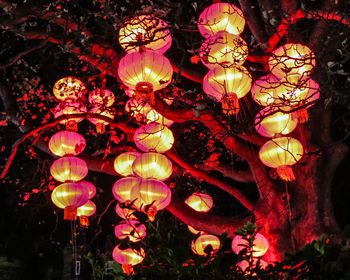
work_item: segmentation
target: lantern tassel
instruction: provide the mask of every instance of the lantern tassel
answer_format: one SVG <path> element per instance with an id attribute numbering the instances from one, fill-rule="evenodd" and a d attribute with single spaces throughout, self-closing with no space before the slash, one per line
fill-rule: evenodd
<path id="1" fill-rule="evenodd" d="M 125 274 L 130 275 L 130 274 L 133 275 L 134 273 L 133 266 L 129 264 L 122 264 L 122 269 Z"/>
<path id="2" fill-rule="evenodd" d="M 87 216 L 79 216 L 80 225 L 83 227 L 88 227 L 89 225 L 89 221 Z"/>
<path id="3" fill-rule="evenodd" d="M 234 94 L 235 95 L 225 96 L 223 97 L 221 101 L 222 105 L 222 110 L 224 114 L 229 116 L 233 115 L 238 114 L 240 108 L 239 107 L 239 101 L 236 95 Z"/>
<path id="4" fill-rule="evenodd" d="M 74 132 L 78 131 L 78 129 L 77 122 L 74 120 L 68 120 L 67 122 L 66 120 L 65 126 L 66 124 L 66 129 L 70 131 L 76 131 Z"/>
<path id="5" fill-rule="evenodd" d="M 76 220 L 77 216 L 77 208 L 72 206 L 67 206 L 66 208 L 65 206 L 64 213 L 64 219 L 67 220 Z"/>
<path id="6" fill-rule="evenodd" d="M 157 213 L 157 208 L 155 206 L 151 206 L 147 209 L 146 214 L 147 214 L 150 221 L 153 222 L 155 219 L 155 217 Z"/>
<path id="7" fill-rule="evenodd" d="M 277 168 L 277 172 L 282 180 L 287 181 L 292 181 L 296 179 L 292 169 L 291 166 L 285 165 L 286 166 L 281 166 Z"/>
<path id="8" fill-rule="evenodd" d="M 105 132 L 105 124 L 101 123 L 97 123 L 96 126 L 96 130 L 98 134 L 104 134 Z"/>
<path id="9" fill-rule="evenodd" d="M 308 121 L 308 113 L 306 108 L 302 108 L 294 112 L 292 112 L 292 118 L 293 120 L 297 119 L 299 123 L 304 123 Z"/>

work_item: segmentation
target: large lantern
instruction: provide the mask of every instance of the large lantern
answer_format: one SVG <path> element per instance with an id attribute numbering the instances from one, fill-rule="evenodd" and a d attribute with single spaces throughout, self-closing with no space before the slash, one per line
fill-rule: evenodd
<path id="1" fill-rule="evenodd" d="M 156 51 L 160 53 L 163 53 L 170 48 L 172 40 L 169 29 L 168 24 L 162 20 L 154 16 L 150 15 L 141 15 L 133 18 L 125 22 L 125 26 L 120 29 L 119 34 L 119 42 L 121 46 L 126 52 L 130 52 L 139 51 L 141 47 L 142 47 Z"/>
<path id="2" fill-rule="evenodd" d="M 128 176 L 133 175 L 132 165 L 134 161 L 141 153 L 137 152 L 126 152 L 117 156 L 114 161 L 114 168 L 117 173 L 123 176 Z"/>
<path id="3" fill-rule="evenodd" d="M 198 28 L 202 36 L 207 37 L 212 36 L 221 31 L 225 31 L 232 34 L 237 35 L 243 32 L 245 24 L 245 20 L 242 11 L 238 8 L 232 4 L 228 3 L 215 3 L 204 9 L 204 11 L 200 14 L 198 24 Z"/>
<path id="4" fill-rule="evenodd" d="M 207 67 L 211 69 L 217 66 L 227 67 L 234 67 L 238 65 L 242 65 L 245 61 L 248 55 L 248 47 L 245 41 L 241 37 L 231 34 L 227 32 L 220 32 L 215 35 L 207 38 L 202 45 L 199 51 L 199 55 L 203 64 Z"/>
<path id="5" fill-rule="evenodd" d="M 67 155 L 74 156 L 79 154 L 85 149 L 86 143 L 85 139 L 81 134 L 71 131 L 62 131 L 55 133 L 50 139 L 48 145 L 50 151 L 55 155 L 60 157 L 67 156 Z"/>
<path id="6" fill-rule="evenodd" d="M 129 202 L 133 201 L 135 199 L 132 199 L 131 194 L 131 190 L 136 186 L 140 184 L 141 179 L 136 177 L 126 177 L 121 179 L 120 179 L 115 182 L 112 189 L 112 192 L 114 196 L 120 203 Z"/>
<path id="7" fill-rule="evenodd" d="M 66 77 L 61 79 L 56 82 L 53 88 L 53 93 L 55 97 L 59 100 L 64 101 L 73 101 L 82 98 L 87 92 L 87 90 L 83 82 L 76 78 L 72 77 Z"/>
<path id="8" fill-rule="evenodd" d="M 77 208 L 77 216 L 79 217 L 80 225 L 84 227 L 88 227 L 89 226 L 89 222 L 88 218 L 96 213 L 96 207 L 95 203 L 90 200 L 88 200 L 85 204 Z"/>
<path id="9" fill-rule="evenodd" d="M 52 202 L 58 207 L 64 209 L 64 219 L 69 220 L 75 220 L 77 216 L 77 208 L 85 204 L 88 200 L 89 194 L 87 190 L 83 188 L 81 184 L 77 183 L 65 183 L 56 187 L 53 191 L 51 195 Z"/>
<path id="10" fill-rule="evenodd" d="M 94 114 L 98 114 L 102 116 L 104 116 L 112 120 L 114 119 L 115 112 L 113 109 L 109 108 L 96 106 L 97 107 L 92 107 L 89 112 Z M 105 132 L 105 126 L 106 126 L 110 123 L 108 122 L 100 119 L 94 118 L 89 118 L 90 122 L 96 125 L 96 129 L 97 133 L 102 134 Z"/>
<path id="11" fill-rule="evenodd" d="M 119 204 L 120 203 L 117 203 L 115 208 L 116 214 L 120 217 L 125 220 L 127 220 L 138 219 L 132 214 L 137 210 L 132 209 L 128 207 L 126 207 L 122 208 Z"/>
<path id="12" fill-rule="evenodd" d="M 92 199 L 96 194 L 96 187 L 90 182 L 86 181 L 82 181 L 78 183 L 81 184 L 84 188 L 88 190 L 89 194 L 89 199 Z"/>
<path id="13" fill-rule="evenodd" d="M 256 102 L 262 106 L 267 107 L 265 106 L 269 106 L 275 102 L 276 90 L 280 85 L 281 84 L 277 77 L 276 77 L 272 75 L 267 75 L 262 77 L 255 81 L 251 88 L 251 93 L 254 100 Z"/>
<path id="14" fill-rule="evenodd" d="M 54 161 L 50 169 L 50 172 L 54 179 L 61 182 L 77 182 L 81 180 L 86 176 L 88 172 L 88 168 L 87 165 L 84 160 L 81 159 L 76 157 L 64 157 Z"/>
<path id="15" fill-rule="evenodd" d="M 81 103 L 73 102 L 61 102 L 54 108 L 53 112 L 54 116 L 56 119 L 62 115 L 81 114 L 87 113 L 87 109 L 85 105 Z M 76 131 L 78 130 L 77 125 L 77 123 L 81 122 L 84 118 L 75 118 L 73 119 L 63 120 L 59 123 L 66 125 L 67 129 L 71 130 Z"/>
<path id="16" fill-rule="evenodd" d="M 128 238 L 131 242 L 138 242 L 142 240 L 146 237 L 146 226 L 138 221 L 136 220 L 129 220 L 121 223 L 115 226 L 115 236 L 119 239 L 124 239 Z"/>
<path id="17" fill-rule="evenodd" d="M 212 207 L 213 205 L 213 201 L 211 196 L 203 193 L 200 193 L 196 192 L 189 196 L 185 201 L 186 204 L 195 210 L 199 212 L 205 213 L 209 211 Z"/>
<path id="18" fill-rule="evenodd" d="M 275 138 L 265 143 L 261 148 L 259 152 L 259 156 L 264 165 L 272 168 L 276 168 L 279 175 L 283 180 L 287 181 L 291 181 L 295 179 L 291 166 L 298 162 L 301 158 L 303 154 L 303 147 L 301 143 L 297 140 L 293 138 L 289 137 L 281 137 L 279 138 Z"/>
<path id="19" fill-rule="evenodd" d="M 134 187 L 131 191 L 131 196 L 138 199 L 135 200 L 135 205 L 140 209 L 144 210 L 152 222 L 154 220 L 158 210 L 161 210 L 168 206 L 171 201 L 171 192 L 167 185 L 163 182 L 151 179 L 141 180 L 141 183 Z"/>
<path id="20" fill-rule="evenodd" d="M 133 164 L 133 170 L 134 174 L 144 179 L 151 178 L 163 181 L 167 179 L 171 176 L 172 172 L 172 164 L 170 160 L 166 156 L 159 153 L 149 152 L 150 153 L 145 153 L 136 158 Z"/>
<path id="21" fill-rule="evenodd" d="M 267 240 L 262 234 L 258 233 L 255 236 L 253 243 L 252 249 L 252 253 L 253 257 L 260 257 L 264 255 L 268 249 L 269 244 Z M 231 245 L 231 247 L 234 253 L 238 255 L 240 251 L 247 248 L 249 244 L 249 242 L 239 235 L 238 235 L 233 238 Z"/>
<path id="22" fill-rule="evenodd" d="M 211 254 L 215 253 L 220 249 L 221 243 L 219 238 L 213 235 L 207 234 L 202 234 L 204 235 L 200 235 L 197 239 L 192 241 L 191 246 L 192 251 L 196 254 L 202 256 L 207 256 L 207 255 L 206 251 L 208 246 L 211 246 L 212 249 Z"/>
<path id="23" fill-rule="evenodd" d="M 165 126 L 161 124 L 157 123 L 150 123 L 140 127 L 135 131 L 134 136 L 134 141 L 137 147 L 144 152 L 149 152 L 151 151 L 161 153 L 165 152 L 171 149 L 174 143 L 174 139 L 172 131 Z"/>
<path id="24" fill-rule="evenodd" d="M 91 104 L 94 106 L 103 106 L 108 107 L 112 106 L 115 101 L 115 98 L 114 93 L 107 89 L 100 89 L 98 88 L 93 91 L 89 93 L 89 97 L 88 99 L 90 104 Z"/>
<path id="25" fill-rule="evenodd" d="M 122 265 L 122 268 L 125 274 L 133 274 L 133 266 L 138 264 L 142 262 L 144 260 L 145 254 L 144 249 L 140 247 L 140 251 L 130 248 L 123 250 L 118 247 L 121 245 L 118 245 L 114 248 L 113 253 L 113 257 L 115 261 Z"/>

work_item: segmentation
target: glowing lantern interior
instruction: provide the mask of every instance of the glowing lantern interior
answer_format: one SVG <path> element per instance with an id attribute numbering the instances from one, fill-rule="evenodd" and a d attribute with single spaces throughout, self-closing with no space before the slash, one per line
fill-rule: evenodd
<path id="1" fill-rule="evenodd" d="M 81 134 L 71 131 L 62 131 L 54 134 L 50 139 L 48 145 L 50 151 L 55 155 L 61 157 L 65 156 L 70 155 L 74 156 L 79 154 L 85 149 L 86 143 L 85 139 Z"/>
<path id="2" fill-rule="evenodd" d="M 195 210 L 199 212 L 203 212 L 203 213 L 207 212 L 211 209 L 213 205 L 213 201 L 211 196 L 207 195 L 208 194 L 201 193 L 195 192 L 197 193 L 194 193 L 185 200 L 185 203 L 189 206 Z"/>
<path id="3" fill-rule="evenodd" d="M 114 248 L 113 253 L 113 257 L 115 261 L 122 265 L 123 271 L 127 274 L 132 274 L 133 270 L 132 266 L 136 265 L 142 262 L 145 256 L 144 248 L 140 248 L 140 251 L 130 248 L 123 250 L 118 247 L 121 245 L 118 245 Z"/>
<path id="4" fill-rule="evenodd" d="M 115 158 L 114 164 L 114 168 L 117 173 L 123 176 L 128 176 L 133 175 L 132 165 L 134 161 L 141 153 L 135 152 L 126 152 L 119 155 Z"/>
<path id="5" fill-rule="evenodd" d="M 88 173 L 88 169 L 87 165 L 84 160 L 81 159 L 76 157 L 64 157 L 59 159 L 55 160 L 50 169 L 50 172 L 54 179 L 61 182 L 67 182 L 65 181 L 76 182 L 82 180 L 87 174 Z"/>
<path id="6" fill-rule="evenodd" d="M 122 208 L 117 202 L 115 209 L 117 215 L 123 219 L 127 220 L 136 219 L 136 218 L 133 214 L 136 210 L 129 208 Z"/>
<path id="7" fill-rule="evenodd" d="M 131 190 L 140 183 L 140 179 L 136 177 L 127 177 L 120 179 L 115 182 L 112 189 L 112 192 L 114 196 L 120 203 L 129 202 L 133 200 L 131 196 Z"/>
<path id="8" fill-rule="evenodd" d="M 90 182 L 86 181 L 82 181 L 78 183 L 81 184 L 84 188 L 88 190 L 89 194 L 89 199 L 92 199 L 96 194 L 96 187 Z"/>
<path id="9" fill-rule="evenodd" d="M 115 236 L 119 239 L 124 239 L 128 238 L 131 242 L 138 242 L 142 240 L 146 237 L 146 227 L 144 224 L 140 224 L 140 222 L 136 220 L 132 220 L 128 221 L 125 221 L 115 226 Z"/>
<path id="10" fill-rule="evenodd" d="M 64 101 L 73 101 L 82 98 L 87 92 L 87 90 L 85 86 L 82 81 L 73 77 L 66 77 L 61 79 L 56 82 L 53 88 L 53 93 L 55 97 L 59 100 Z"/>
<path id="11" fill-rule="evenodd" d="M 201 256 L 205 256 L 207 255 L 206 251 L 208 246 L 211 246 L 212 250 L 211 253 L 215 253 L 220 249 L 221 243 L 219 238 L 213 235 L 207 234 L 203 234 L 205 235 L 200 235 L 197 239 L 192 241 L 191 246 L 192 251 L 196 254 L 197 254 Z"/>
<path id="12" fill-rule="evenodd" d="M 107 89 L 99 89 L 99 88 L 89 93 L 89 99 L 88 97 L 89 103 L 91 103 L 93 105 L 98 105 L 108 107 L 112 106 L 115 101 L 115 98 L 114 93 Z"/>
<path id="13" fill-rule="evenodd" d="M 252 253 L 253 257 L 260 257 L 264 255 L 267 251 L 269 245 L 267 240 L 262 234 L 258 233 L 255 236 L 253 243 L 253 248 L 252 246 L 253 251 Z M 247 248 L 249 244 L 250 243 L 241 236 L 238 235 L 234 237 L 232 241 L 231 246 L 232 249 L 235 254 L 239 254 L 240 251 Z"/>
<path id="14" fill-rule="evenodd" d="M 79 217 L 80 225 L 84 227 L 88 227 L 89 226 L 89 222 L 88 218 L 96 213 L 96 207 L 95 203 L 90 200 L 88 200 L 85 204 L 77 208 L 77 216 Z"/>
<path id="15" fill-rule="evenodd" d="M 85 105 L 81 103 L 72 102 L 61 102 L 54 108 L 53 112 L 54 116 L 56 119 L 62 115 L 81 114 L 87 113 L 87 109 Z M 81 122 L 84 118 L 76 118 L 72 119 L 64 120 L 60 121 L 61 124 L 64 124 L 69 128 L 76 131 L 77 129 L 77 123 Z"/>

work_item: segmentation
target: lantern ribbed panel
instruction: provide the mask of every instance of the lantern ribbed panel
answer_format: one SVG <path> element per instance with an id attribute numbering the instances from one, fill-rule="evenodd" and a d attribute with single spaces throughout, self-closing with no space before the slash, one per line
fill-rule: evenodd
<path id="1" fill-rule="evenodd" d="M 140 183 L 140 179 L 136 177 L 127 177 L 120 179 L 115 182 L 112 189 L 112 192 L 114 196 L 119 202 L 123 203 L 127 201 L 131 201 L 135 199 L 131 197 L 131 190 Z"/>
<path id="2" fill-rule="evenodd" d="M 301 143 L 297 140 L 293 138 L 289 137 L 281 137 L 279 138 L 275 138 L 265 143 L 261 148 L 259 152 L 259 156 L 262 162 L 267 166 L 273 168 L 277 168 L 283 166 L 289 166 L 294 164 L 298 162 L 301 158 L 303 154 L 303 147 Z"/>
<path id="3" fill-rule="evenodd" d="M 114 161 L 114 168 L 117 173 L 123 176 L 128 176 L 133 175 L 132 165 L 134 161 L 141 153 L 137 152 L 126 152 L 117 156 Z"/>
<path id="4" fill-rule="evenodd" d="M 69 155 L 73 155 L 74 156 L 79 154 L 84 150 L 86 146 L 86 142 L 84 137 L 80 134 L 75 132 L 69 131 L 62 131 L 55 133 L 50 139 L 48 145 L 50 151 L 55 155 L 61 157 Z"/>
<path id="5" fill-rule="evenodd" d="M 154 152 L 163 153 L 171 149 L 174 143 L 174 139 L 172 131 L 165 126 L 157 123 L 150 123 L 140 127 L 135 131 L 134 136 L 134 141 L 137 147 L 144 152 L 148 152 L 152 151 Z"/>
<path id="6" fill-rule="evenodd" d="M 239 98 L 243 97 L 250 91 L 252 79 L 250 74 L 245 67 L 241 66 L 229 68 L 224 68 L 219 66 L 212 69 L 207 73 L 203 80 L 203 89 L 205 93 L 214 97 L 217 101 L 221 101 L 222 97 L 227 94 L 228 96 L 235 95 Z"/>
<path id="7" fill-rule="evenodd" d="M 87 190 L 82 187 L 81 184 L 77 183 L 65 183 L 56 187 L 53 191 L 51 195 L 52 202 L 58 207 L 62 209 L 66 208 L 67 207 L 79 207 L 85 204 L 88 200 L 89 195 Z"/>
<path id="8" fill-rule="evenodd" d="M 238 8 L 232 4 L 228 3 L 215 3 L 204 9 L 204 11 L 200 14 L 198 22 L 198 28 L 202 36 L 206 38 L 215 34 L 221 31 L 225 31 L 237 35 L 243 32 L 245 24 L 245 20 L 242 11 Z"/>
<path id="9" fill-rule="evenodd" d="M 64 157 L 54 161 L 50 169 L 50 172 L 52 176 L 53 176 L 55 180 L 62 182 L 70 181 L 75 182 L 82 180 L 87 174 L 88 173 L 88 169 L 87 165 L 84 160 L 81 159 L 76 157 Z"/>
<path id="10" fill-rule="evenodd" d="M 172 172 L 172 164 L 170 160 L 164 155 L 157 153 L 149 152 L 151 153 L 145 153 L 136 158 L 133 164 L 133 170 L 134 174 L 144 179 L 151 178 L 163 181 L 167 179 L 171 176 Z"/>
<path id="11" fill-rule="evenodd" d="M 185 201 L 186 204 L 195 210 L 199 212 L 203 212 L 203 213 L 207 212 L 211 209 L 213 205 L 213 201 L 211 196 L 203 193 L 200 193 L 196 192 L 189 196 Z"/>
<path id="12" fill-rule="evenodd" d="M 202 256 L 206 256 L 207 254 L 205 251 L 206 247 L 210 245 L 211 245 L 212 249 L 212 253 L 215 253 L 220 249 L 221 243 L 219 238 L 213 235 L 207 234 L 206 234 L 199 236 L 197 239 L 192 241 L 191 246 L 192 251 L 196 254 Z"/>
<path id="13" fill-rule="evenodd" d="M 202 45 L 199 51 L 199 55 L 203 64 L 210 69 L 211 69 L 217 66 L 221 66 L 226 68 L 230 67 L 234 67 L 238 65 L 242 65 L 247 58 L 248 54 L 248 47 L 245 41 L 241 37 L 231 34 L 227 32 L 220 32 L 215 35 L 207 38 Z"/>
<path id="14" fill-rule="evenodd" d="M 117 203 L 115 209 L 117 215 L 123 219 L 129 220 L 132 219 L 137 219 L 133 214 L 136 210 L 128 208 L 124 208 L 120 207 L 119 203 Z"/>
<path id="15" fill-rule="evenodd" d="M 96 194 L 96 187 L 90 182 L 86 181 L 82 181 L 78 183 L 81 184 L 84 188 L 88 190 L 89 194 L 89 199 L 92 199 Z"/>
<path id="16" fill-rule="evenodd" d="M 264 255 L 267 252 L 269 245 L 267 240 L 262 234 L 258 233 L 255 236 L 253 244 L 253 257 L 260 257 Z M 231 247 L 234 253 L 238 255 L 240 251 L 247 248 L 249 244 L 247 240 L 243 239 L 243 237 L 238 235 L 233 238 L 231 245 Z"/>
<path id="17" fill-rule="evenodd" d="M 172 42 L 172 38 L 170 33 L 168 24 L 162 20 L 152 15 L 141 15 L 133 18 L 125 22 L 124 26 L 120 29 L 119 34 L 119 42 L 121 46 L 126 52 L 130 52 L 139 51 L 139 47 L 145 47 L 152 50 L 162 53 L 166 52 L 170 47 Z"/>
<path id="18" fill-rule="evenodd" d="M 60 102 L 54 109 L 53 113 L 55 118 L 57 119 L 59 117 L 63 115 L 80 114 L 82 114 L 87 113 L 87 109 L 85 105 L 80 103 L 72 102 Z M 78 123 L 79 122 L 80 122 L 84 119 L 82 118 L 73 118 L 75 119 L 70 119 Z M 63 120 L 59 122 L 62 124 L 66 124 L 71 120 Z"/>
<path id="19" fill-rule="evenodd" d="M 95 203 L 90 200 L 88 200 L 85 204 L 77 208 L 77 215 L 78 217 L 83 216 L 89 217 L 95 214 L 96 212 L 96 207 Z"/>
<path id="20" fill-rule="evenodd" d="M 117 245 L 114 249 L 113 252 L 113 256 L 114 260 L 120 264 L 125 265 L 136 265 L 142 262 L 145 256 L 144 248 L 140 248 L 140 251 L 130 248 L 123 250 L 122 250 L 118 247 L 121 245 Z"/>
<path id="21" fill-rule="evenodd" d="M 146 226 L 138 221 L 136 220 L 128 220 L 130 221 L 125 221 L 115 226 L 115 236 L 119 239 L 124 239 L 128 238 L 130 241 L 135 243 L 140 241 L 144 239 L 146 236 Z"/>
<path id="22" fill-rule="evenodd" d="M 76 78 L 72 77 L 66 77 L 61 79 L 56 82 L 53 88 L 53 93 L 55 97 L 59 100 L 64 101 L 71 101 L 79 99 L 83 97 L 87 92 L 87 90 L 83 82 Z"/>
<path id="23" fill-rule="evenodd" d="M 114 114 L 115 116 L 114 110 L 104 107 L 105 108 L 101 107 L 95 106 L 97 107 L 92 107 L 89 111 L 89 113 L 97 114 L 110 118 L 112 121 L 114 118 Z M 90 122 L 96 125 L 99 124 L 107 125 L 110 124 L 106 121 L 100 119 L 94 118 L 89 118 Z"/>
<path id="24" fill-rule="evenodd" d="M 114 93 L 107 89 L 99 89 L 99 88 L 89 93 L 89 97 L 88 99 L 90 104 L 95 105 L 101 105 L 107 107 L 108 107 L 112 106 L 115 101 L 115 98 Z"/>
<path id="25" fill-rule="evenodd" d="M 153 85 L 153 90 L 156 91 L 166 87 L 171 82 L 172 78 L 173 70 L 171 65 L 168 59 L 163 55 L 153 51 L 145 51 L 141 53 L 137 52 L 129 53 L 122 58 L 119 63 L 118 68 L 118 75 L 123 84 L 132 89 L 135 89 L 135 86 L 140 82 L 147 82 Z"/>
<path id="26" fill-rule="evenodd" d="M 272 75 L 268 75 L 262 77 L 255 81 L 251 88 L 251 93 L 254 100 L 256 102 L 262 106 L 268 106 L 274 103 L 275 101 L 276 92 L 276 88 L 280 86 L 280 82 L 279 82 L 278 78 Z"/>

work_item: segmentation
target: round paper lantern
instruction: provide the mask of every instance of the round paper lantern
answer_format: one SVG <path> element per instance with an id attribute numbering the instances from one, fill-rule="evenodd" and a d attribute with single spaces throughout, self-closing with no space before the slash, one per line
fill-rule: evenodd
<path id="1" fill-rule="evenodd" d="M 128 274 L 128 275 L 133 273 L 133 266 L 138 264 L 142 262 L 144 260 L 145 254 L 144 249 L 140 247 L 140 251 L 130 248 L 123 250 L 118 247 L 121 245 L 118 245 L 114 248 L 113 253 L 113 257 L 115 261 L 122 265 L 122 270 L 123 268 L 124 273 Z"/>
<path id="2" fill-rule="evenodd" d="M 112 121 L 114 118 L 115 112 L 113 109 L 100 107 L 96 106 L 97 107 L 92 107 L 89 112 L 90 113 L 97 114 L 110 118 Z M 89 118 L 90 122 L 96 125 L 96 129 L 97 133 L 102 134 L 105 132 L 105 126 L 106 126 L 110 123 L 108 122 L 100 119 L 94 118 Z"/>
<path id="3" fill-rule="evenodd" d="M 96 194 L 96 187 L 90 182 L 86 181 L 82 181 L 78 183 L 81 184 L 84 188 L 88 190 L 89 194 L 89 199 L 92 199 Z"/>
<path id="4" fill-rule="evenodd" d="M 117 156 L 114 161 L 114 168 L 117 173 L 123 176 L 128 176 L 133 175 L 132 165 L 134 161 L 141 153 L 137 152 L 126 152 Z"/>
<path id="5" fill-rule="evenodd" d="M 251 93 L 254 100 L 256 102 L 262 106 L 265 106 L 263 107 L 269 106 L 275 102 L 276 90 L 276 88 L 280 86 L 280 82 L 277 77 L 276 77 L 272 75 L 268 75 L 262 77 L 255 81 L 251 88 Z"/>
<path id="6" fill-rule="evenodd" d="M 203 193 L 196 192 L 189 196 L 185 201 L 186 204 L 195 210 L 199 212 L 205 213 L 209 211 L 212 207 L 213 205 L 213 201 L 211 196 Z"/>
<path id="7" fill-rule="evenodd" d="M 81 159 L 76 157 L 64 157 L 54 161 L 50 169 L 50 172 L 54 179 L 61 182 L 77 182 L 85 178 L 88 173 L 88 169 L 87 165 L 84 160 Z"/>
<path id="8" fill-rule="evenodd" d="M 124 239 L 128 238 L 131 242 L 138 242 L 142 240 L 146 237 L 146 226 L 138 221 L 136 220 L 128 220 L 130 221 L 125 221 L 115 226 L 115 236 L 119 239 Z"/>
<path id="9" fill-rule="evenodd" d="M 88 227 L 89 226 L 89 222 L 88 218 L 96 213 L 96 207 L 95 203 L 90 200 L 88 200 L 85 204 L 77 208 L 77 216 L 79 217 L 80 225 L 84 227 Z"/>
<path id="10" fill-rule="evenodd" d="M 139 52 L 133 52 L 126 55 L 120 60 L 118 67 L 118 75 L 124 85 L 125 85 L 131 89 L 135 90 L 136 86 L 140 83 L 145 86 L 149 87 L 149 91 L 156 91 L 166 87 L 171 82 L 173 71 L 172 67 L 169 61 L 166 57 L 159 53 L 152 51 L 145 51 L 141 53 Z"/>
<path id="11" fill-rule="evenodd" d="M 48 145 L 50 151 L 55 155 L 60 157 L 67 156 L 67 155 L 74 156 L 79 154 L 85 149 L 86 143 L 85 139 L 81 134 L 71 131 L 62 131 L 55 133 L 50 139 Z"/>
<path id="12" fill-rule="evenodd" d="M 313 52 L 306 46 L 299 44 L 288 43 L 274 50 L 268 62 L 271 73 L 277 77 L 282 79 L 290 75 L 297 75 L 301 78 L 304 77 L 309 76 L 312 70 L 316 64 L 315 56 Z"/>
<path id="13" fill-rule="evenodd" d="M 140 183 L 141 179 L 136 177 L 127 177 L 120 179 L 115 182 L 112 189 L 112 192 L 114 196 L 120 203 L 129 202 L 133 201 L 135 199 L 132 199 L 131 194 L 131 190 Z"/>
<path id="14" fill-rule="evenodd" d="M 169 127 L 175 122 L 171 120 L 166 118 L 155 110 L 153 109 L 151 109 L 146 115 L 147 123 L 151 122 L 155 122 L 165 126 Z"/>
<path id="15" fill-rule="evenodd" d="M 61 79 L 56 82 L 53 88 L 53 93 L 55 97 L 59 100 L 64 101 L 73 101 L 82 98 L 87 92 L 87 90 L 83 82 L 78 79 L 74 77 L 66 77 Z"/>
<path id="16" fill-rule="evenodd" d="M 87 109 L 85 105 L 81 103 L 73 102 L 61 102 L 54 108 L 53 112 L 54 116 L 56 119 L 62 115 L 81 114 L 87 113 Z M 59 123 L 66 125 L 67 129 L 71 130 L 76 131 L 78 130 L 77 125 L 77 123 L 81 122 L 84 118 L 75 118 L 73 119 L 63 120 Z"/>
<path id="17" fill-rule="evenodd" d="M 152 179 L 143 179 L 141 183 L 134 187 L 131 191 L 131 196 L 138 199 L 135 200 L 136 207 L 145 211 L 151 221 L 154 220 L 158 210 L 161 210 L 168 206 L 171 201 L 171 192 L 167 185 L 160 181 Z"/>
<path id="18" fill-rule="evenodd" d="M 199 55 L 203 64 L 210 69 L 211 69 L 217 66 L 226 67 L 224 68 L 233 67 L 243 64 L 247 58 L 248 54 L 248 47 L 245 41 L 240 37 L 223 31 L 218 33 L 213 36 L 208 37 L 204 42 L 199 50 Z"/>
<path id="19" fill-rule="evenodd" d="M 117 215 L 123 219 L 128 220 L 137 219 L 133 214 L 136 210 L 129 208 L 122 208 L 117 202 L 115 209 Z"/>
<path id="20" fill-rule="evenodd" d="M 157 123 L 150 123 L 140 127 L 135 131 L 134 136 L 134 141 L 137 147 L 144 152 L 149 152 L 151 151 L 161 153 L 165 152 L 171 149 L 174 143 L 174 139 L 172 131 L 165 126 L 161 124 Z"/>
<path id="21" fill-rule="evenodd" d="M 211 246 L 212 249 L 211 254 L 215 253 L 220 249 L 221 243 L 219 238 L 213 235 L 207 234 L 203 234 L 205 235 L 200 235 L 197 239 L 192 241 L 191 246 L 192 251 L 196 254 L 202 256 L 206 256 L 207 254 L 205 251 L 208 246 Z"/>
<path id="22" fill-rule="evenodd" d="M 127 52 L 140 51 L 138 50 L 142 47 L 156 51 L 160 53 L 163 53 L 170 48 L 172 41 L 172 37 L 171 37 L 168 24 L 162 20 L 152 15 L 141 15 L 133 18 L 125 22 L 125 26 L 121 28 L 119 32 L 119 42 L 122 48 Z"/>
<path id="23" fill-rule="evenodd" d="M 149 152 L 151 153 L 145 153 L 136 158 L 132 166 L 134 174 L 142 178 L 146 179 L 151 178 L 163 181 L 167 179 L 171 176 L 172 172 L 172 164 L 170 160 L 166 156 L 159 153 Z"/>
<path id="24" fill-rule="evenodd" d="M 252 246 L 253 251 L 252 253 L 253 257 L 260 257 L 264 255 L 268 249 L 269 245 L 267 240 L 262 234 L 258 233 L 255 236 L 253 243 L 253 248 Z M 231 247 L 234 253 L 238 255 L 239 254 L 241 250 L 246 249 L 249 244 L 249 242 L 239 235 L 236 235 L 233 239 L 231 245 Z"/>
<path id="25" fill-rule="evenodd" d="M 64 209 L 64 219 L 69 220 L 75 220 L 77 216 L 77 208 L 85 204 L 88 200 L 89 195 L 87 189 L 83 188 L 81 184 L 77 183 L 65 183 L 56 187 L 53 191 L 51 195 L 51 199 L 54 204 L 58 207 Z"/>
<path id="26" fill-rule="evenodd" d="M 115 101 L 115 98 L 114 93 L 107 89 L 100 89 L 98 88 L 93 91 L 89 93 L 89 97 L 88 99 L 90 104 L 94 105 L 98 105 L 108 107 L 112 106 Z"/>
<path id="27" fill-rule="evenodd" d="M 251 268 L 255 268 L 258 264 L 259 266 L 259 268 L 264 269 L 268 266 L 268 263 L 260 259 L 254 259 Z M 246 270 L 249 266 L 249 262 L 246 260 L 244 260 L 239 262 L 236 264 L 244 273 Z"/>
<path id="28" fill-rule="evenodd" d="M 255 119 L 255 128 L 258 133 L 265 137 L 278 137 L 282 135 L 286 135 L 292 132 L 296 128 L 298 121 L 292 118 L 292 114 L 285 113 L 281 112 L 269 107 L 266 107 L 258 113 Z"/>
<path id="29" fill-rule="evenodd" d="M 225 31 L 232 34 L 237 35 L 243 32 L 245 24 L 245 20 L 242 11 L 238 8 L 232 4 L 228 3 L 215 3 L 204 9 L 204 11 L 200 14 L 198 24 L 198 28 L 202 36 L 207 37 L 212 36 L 221 31 Z"/>
<path id="30" fill-rule="evenodd" d="M 291 181 L 295 179 L 291 166 L 296 163 L 300 160 L 303 154 L 303 147 L 301 143 L 297 140 L 293 138 L 289 137 L 282 137 L 278 138 L 275 138 L 265 143 L 261 148 L 259 152 L 259 157 L 263 164 L 267 166 L 272 168 L 276 168 L 279 175 L 283 180 L 287 181 Z"/>

